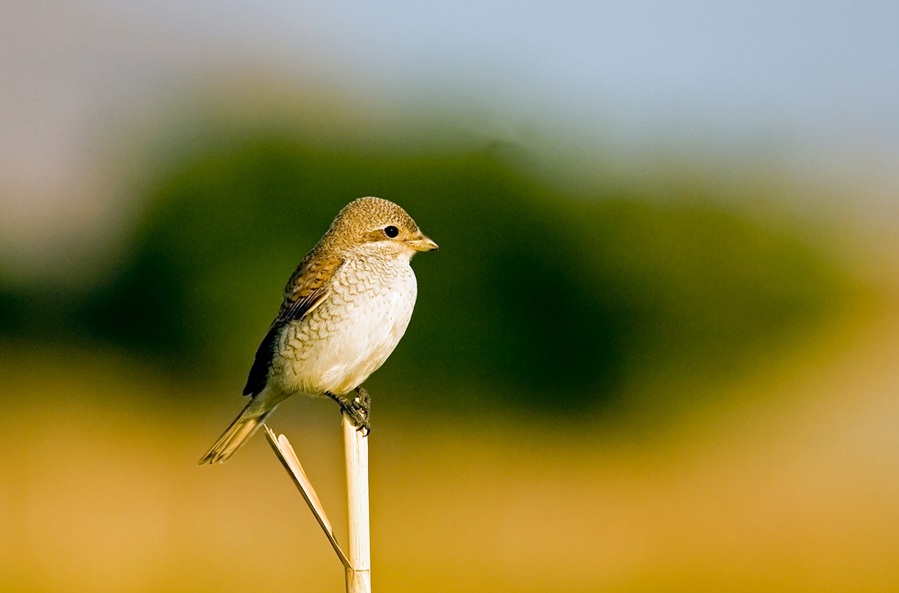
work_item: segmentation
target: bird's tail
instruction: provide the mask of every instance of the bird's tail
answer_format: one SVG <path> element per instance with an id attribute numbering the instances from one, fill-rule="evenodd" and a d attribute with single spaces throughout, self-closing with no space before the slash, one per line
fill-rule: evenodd
<path id="1" fill-rule="evenodd" d="M 270 413 L 274 410 L 274 406 L 269 409 L 260 409 L 259 401 L 254 397 L 247 405 L 239 415 L 224 432 L 204 456 L 198 461 L 198 465 L 221 463 L 226 461 L 252 437 Z"/>

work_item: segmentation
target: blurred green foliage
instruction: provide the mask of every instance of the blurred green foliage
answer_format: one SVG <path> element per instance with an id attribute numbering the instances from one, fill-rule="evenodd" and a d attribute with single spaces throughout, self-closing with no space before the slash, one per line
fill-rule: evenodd
<path id="1" fill-rule="evenodd" d="M 90 291 L 73 300 L 56 321 L 76 334 L 119 346 L 175 372 L 242 377 L 277 307 L 284 282 L 345 202 L 363 195 L 378 195 L 401 203 L 442 249 L 413 261 L 421 285 L 416 313 L 405 340 L 380 374 L 399 385 L 472 394 L 472 400 L 447 402 L 451 406 L 473 405 L 475 397 L 491 394 L 520 409 L 568 413 L 607 408 L 626 386 L 672 375 L 732 372 L 749 366 L 757 352 L 773 352 L 835 312 L 845 302 L 851 284 L 824 254 L 787 225 L 728 206 L 728 197 L 699 181 L 647 186 L 597 185 L 591 195 L 571 195 L 528 172 L 527 166 L 494 147 L 482 149 L 349 150 L 305 140 L 301 135 L 267 129 L 213 135 L 151 167 L 151 180 L 140 199 L 144 207 L 128 249 Z M 15 332 L 22 305 L 12 296 L 0 296 L 0 323 L 4 332 Z"/>

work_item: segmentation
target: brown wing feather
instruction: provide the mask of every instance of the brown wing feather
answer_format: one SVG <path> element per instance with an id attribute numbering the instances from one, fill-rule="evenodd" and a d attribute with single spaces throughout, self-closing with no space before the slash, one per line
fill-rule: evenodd
<path id="1" fill-rule="evenodd" d="M 253 396 L 261 392 L 266 385 L 275 347 L 283 326 L 291 321 L 300 319 L 312 311 L 326 299 L 329 293 L 329 281 L 343 262 L 339 257 L 314 257 L 311 253 L 298 267 L 288 282 L 284 292 L 284 299 L 278 314 L 258 347 L 243 394 Z"/>

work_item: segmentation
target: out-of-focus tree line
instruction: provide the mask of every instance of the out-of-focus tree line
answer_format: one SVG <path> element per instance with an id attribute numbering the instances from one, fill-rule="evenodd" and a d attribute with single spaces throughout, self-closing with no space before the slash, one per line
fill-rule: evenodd
<path id="1" fill-rule="evenodd" d="M 520 411 L 556 412 L 563 415 L 628 407 L 619 397 L 635 384 L 673 377 L 717 377 L 743 372 L 784 350 L 835 314 L 851 297 L 853 283 L 826 251 L 827 236 L 808 232 L 801 221 L 739 207 L 719 184 L 694 176 L 669 183 L 627 184 L 597 181 L 590 192 L 568 191 L 532 172 L 515 150 L 444 146 L 346 149 L 304 139 L 303 134 L 265 128 L 210 135 L 168 155 L 164 161 L 145 163 L 137 201 L 141 208 L 129 240 L 86 290 L 61 291 L 0 281 L 0 333 L 21 342 L 59 340 L 118 348 L 174 374 L 197 377 L 243 377 L 257 345 L 278 308 L 283 283 L 343 205 L 361 195 L 377 195 L 400 203 L 442 249 L 412 262 L 419 280 L 419 301 L 409 331 L 394 356 L 372 380 L 391 387 L 391 399 L 407 406 L 417 399 L 452 393 L 445 406 L 469 409 L 491 398 Z"/>

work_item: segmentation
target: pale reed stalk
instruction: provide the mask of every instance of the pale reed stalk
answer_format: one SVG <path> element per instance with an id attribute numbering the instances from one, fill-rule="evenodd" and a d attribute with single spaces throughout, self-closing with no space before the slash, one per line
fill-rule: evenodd
<path id="1" fill-rule="evenodd" d="M 347 593 L 371 593 L 370 529 L 368 467 L 368 439 L 356 427 L 348 415 L 343 415 L 343 424 L 347 484 L 349 555 L 344 553 L 337 541 L 323 507 L 294 450 L 286 436 L 277 435 L 266 426 L 265 430 L 268 442 L 297 487 L 345 568 Z"/>

